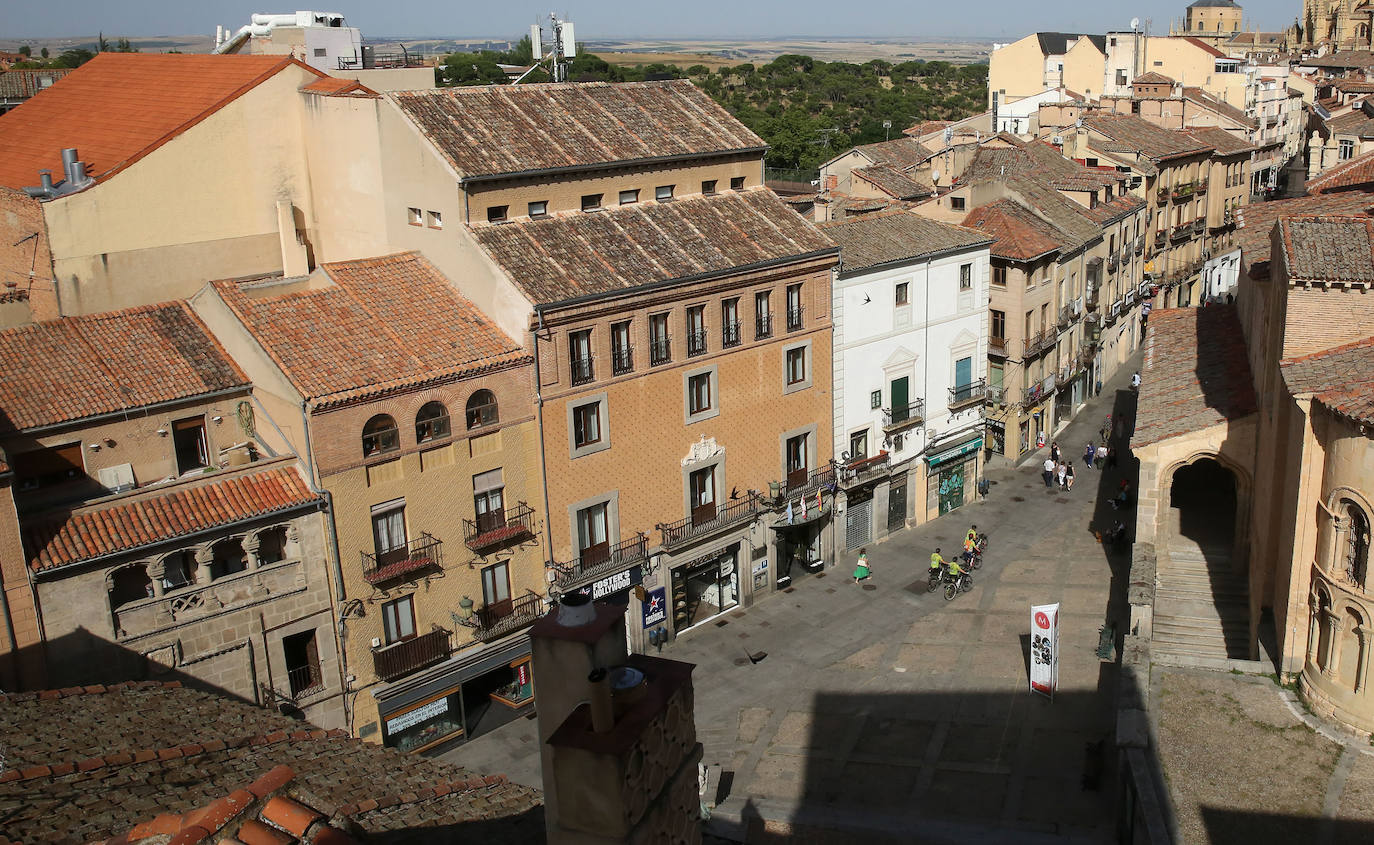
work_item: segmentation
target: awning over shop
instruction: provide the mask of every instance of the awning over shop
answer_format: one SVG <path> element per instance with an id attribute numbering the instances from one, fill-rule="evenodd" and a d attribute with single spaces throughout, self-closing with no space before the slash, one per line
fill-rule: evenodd
<path id="1" fill-rule="evenodd" d="M 983 437 L 979 435 L 951 448 L 925 456 L 927 463 L 932 467 L 955 460 L 978 450 L 982 447 Z"/>

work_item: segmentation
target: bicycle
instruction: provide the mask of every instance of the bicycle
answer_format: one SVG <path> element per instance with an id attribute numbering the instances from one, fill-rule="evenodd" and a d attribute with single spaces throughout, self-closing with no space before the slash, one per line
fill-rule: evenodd
<path id="1" fill-rule="evenodd" d="M 958 575 L 951 578 L 946 578 L 945 583 L 944 596 L 947 601 L 951 601 L 957 596 L 959 592 L 967 592 L 971 590 L 973 586 L 973 582 L 971 574 L 961 571 Z"/>

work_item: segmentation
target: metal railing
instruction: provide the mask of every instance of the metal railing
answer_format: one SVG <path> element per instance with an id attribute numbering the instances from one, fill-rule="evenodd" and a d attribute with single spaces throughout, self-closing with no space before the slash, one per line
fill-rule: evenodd
<path id="1" fill-rule="evenodd" d="M 633 371 L 633 351 L 631 346 L 626 346 L 612 351 L 612 369 L 613 375 L 621 375 L 629 373 Z"/>
<path id="2" fill-rule="evenodd" d="M 975 403 L 981 403 L 984 399 L 986 392 L 986 379 L 979 379 L 967 384 L 948 387 L 950 397 L 948 405 L 950 409 L 961 407 Z"/>
<path id="3" fill-rule="evenodd" d="M 718 507 L 713 518 L 696 522 L 690 515 L 673 523 L 660 523 L 655 527 L 661 532 L 661 543 L 666 548 L 671 548 L 695 537 L 721 530 L 754 517 L 763 508 L 763 500 L 761 495 L 755 491 L 750 491 L 747 495 L 739 499 L 727 502 L 723 507 Z"/>
<path id="4" fill-rule="evenodd" d="M 479 551 L 513 544 L 520 541 L 531 538 L 536 534 L 533 508 L 524 502 L 519 502 L 515 508 L 506 509 L 498 516 L 486 515 L 475 520 L 463 519 L 465 544 L 474 551 Z"/>
<path id="5" fill-rule="evenodd" d="M 380 680 L 388 682 L 446 659 L 451 652 L 451 632 L 436 626 L 431 632 L 372 650 L 375 673 Z"/>
<path id="6" fill-rule="evenodd" d="M 650 362 L 651 366 L 660 365 L 671 361 L 671 354 L 670 339 L 666 336 L 657 340 L 650 340 Z"/>
<path id="7" fill-rule="evenodd" d="M 531 593 L 511 601 L 485 606 L 476 610 L 474 615 L 477 622 L 475 633 L 477 639 L 486 642 L 497 639 L 532 624 L 544 614 L 544 603 L 542 597 L 536 594 Z"/>
<path id="8" fill-rule="evenodd" d="M 722 340 L 721 344 L 723 348 L 729 348 L 741 344 L 742 336 L 740 324 L 738 320 L 730 322 L 724 323 L 722 327 Z"/>
<path id="9" fill-rule="evenodd" d="M 568 590 L 579 587 L 603 574 L 627 568 L 637 562 L 645 559 L 647 551 L 647 536 L 641 532 L 611 547 L 605 552 L 590 556 L 580 556 L 566 562 L 553 562 L 552 567 L 556 572 L 555 581 L 561 589 Z"/>
<path id="10" fill-rule="evenodd" d="M 755 339 L 764 339 L 770 337 L 773 333 L 773 324 L 772 313 L 757 316 L 755 322 L 756 332 Z"/>
<path id="11" fill-rule="evenodd" d="M 1007 357 L 1007 342 L 1005 337 L 989 336 L 989 354 L 1001 357 Z"/>
<path id="12" fill-rule="evenodd" d="M 883 425 L 885 430 L 922 423 L 924 419 L 924 399 L 918 399 L 903 406 L 882 409 Z"/>
<path id="13" fill-rule="evenodd" d="M 787 497 L 807 494 L 823 487 L 828 487 L 836 483 L 836 471 L 833 463 L 823 468 L 810 471 L 803 482 L 795 486 L 790 486 L 786 480 L 770 484 L 770 490 L 775 484 L 778 494 L 775 500 L 775 505 L 779 504 L 784 505 Z"/>
<path id="14" fill-rule="evenodd" d="M 702 330 L 687 333 L 687 353 L 689 357 L 698 356 L 707 353 L 707 331 Z"/>
<path id="15" fill-rule="evenodd" d="M 797 306 L 792 306 L 787 309 L 787 331 L 795 331 L 801 329 L 803 325 L 804 307 L 797 304 Z"/>
<path id="16" fill-rule="evenodd" d="M 571 380 L 573 385 L 578 385 L 587 383 L 593 380 L 594 374 L 593 358 L 589 357 L 585 358 L 575 358 L 570 360 Z"/>
<path id="17" fill-rule="evenodd" d="M 1044 330 L 1041 330 L 1023 340 L 1023 357 L 1029 357 L 1037 354 L 1052 342 L 1052 336 Z"/>
<path id="18" fill-rule="evenodd" d="M 377 555 L 361 552 L 363 575 L 365 580 L 374 585 L 402 577 L 432 566 L 443 567 L 443 551 L 442 542 L 428 533 L 422 533 L 419 537 L 409 542 L 406 547 L 404 556 L 397 555 L 397 559 L 389 560 L 384 554 L 380 563 Z"/>
<path id="19" fill-rule="evenodd" d="M 986 401 L 991 404 L 1000 404 L 1005 402 L 1006 392 L 1004 387 L 1000 385 L 989 385 L 986 389 Z"/>
<path id="20" fill-rule="evenodd" d="M 323 687 L 322 673 L 318 664 L 313 663 L 287 670 L 288 687 L 290 691 L 290 695 L 293 699 L 310 693 Z"/>

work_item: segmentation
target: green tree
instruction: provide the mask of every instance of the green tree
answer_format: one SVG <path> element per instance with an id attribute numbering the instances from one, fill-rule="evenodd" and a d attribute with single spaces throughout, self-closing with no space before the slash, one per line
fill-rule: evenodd
<path id="1" fill-rule="evenodd" d="M 76 48 L 65 51 L 53 61 L 53 65 L 57 67 L 75 68 L 88 61 L 96 55 L 91 51 L 83 48 Z"/>
<path id="2" fill-rule="evenodd" d="M 103 31 L 98 34 L 98 39 L 96 45 L 96 52 L 105 52 L 109 50 L 109 44 L 103 35 Z"/>
<path id="3" fill-rule="evenodd" d="M 40 54 L 43 59 L 47 59 L 49 56 L 49 52 L 47 46 L 40 49 Z"/>
<path id="4" fill-rule="evenodd" d="M 21 45 L 18 49 L 19 54 L 29 58 L 32 54 L 31 47 L 28 45 Z"/>
<path id="5" fill-rule="evenodd" d="M 139 52 L 138 48 L 134 47 L 128 39 L 124 37 L 120 37 L 117 41 L 113 52 L 126 53 L 134 53 Z"/>

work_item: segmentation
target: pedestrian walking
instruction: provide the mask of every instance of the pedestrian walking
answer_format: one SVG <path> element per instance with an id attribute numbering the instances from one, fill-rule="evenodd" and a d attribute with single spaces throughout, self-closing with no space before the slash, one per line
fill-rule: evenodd
<path id="1" fill-rule="evenodd" d="M 1065 463 L 1059 463 L 1056 468 L 1056 472 L 1059 488 L 1062 490 L 1066 490 L 1066 478 L 1067 468 Z"/>
<path id="2" fill-rule="evenodd" d="M 1099 444 L 1095 451 L 1096 462 L 1100 470 L 1103 467 L 1109 455 L 1113 453 L 1115 447 L 1103 444 Z"/>
<path id="3" fill-rule="evenodd" d="M 1088 468 L 1093 468 L 1093 462 L 1096 451 L 1092 443 L 1085 444 L 1083 458 Z"/>
<path id="4" fill-rule="evenodd" d="M 1113 468 L 1117 466 L 1117 453 L 1115 447 L 1112 446 L 1106 449 L 1105 461 L 1107 468 Z"/>
<path id="5" fill-rule="evenodd" d="M 1047 489 L 1051 488 L 1053 483 L 1056 467 L 1055 462 L 1047 457 L 1043 465 L 1043 478 Z"/>
<path id="6" fill-rule="evenodd" d="M 1065 488 L 1066 492 L 1071 492 L 1074 481 L 1074 470 L 1071 462 L 1068 462 L 1066 466 L 1065 475 Z"/>
<path id="7" fill-rule="evenodd" d="M 1061 461 L 1061 451 L 1058 443 L 1055 441 L 1051 443 L 1050 452 L 1050 457 L 1057 464 Z"/>
<path id="8" fill-rule="evenodd" d="M 853 575 L 854 579 L 854 583 L 858 584 L 862 580 L 866 580 L 871 577 L 871 568 L 869 564 L 866 552 L 866 548 L 861 548 L 856 566 Z"/>

